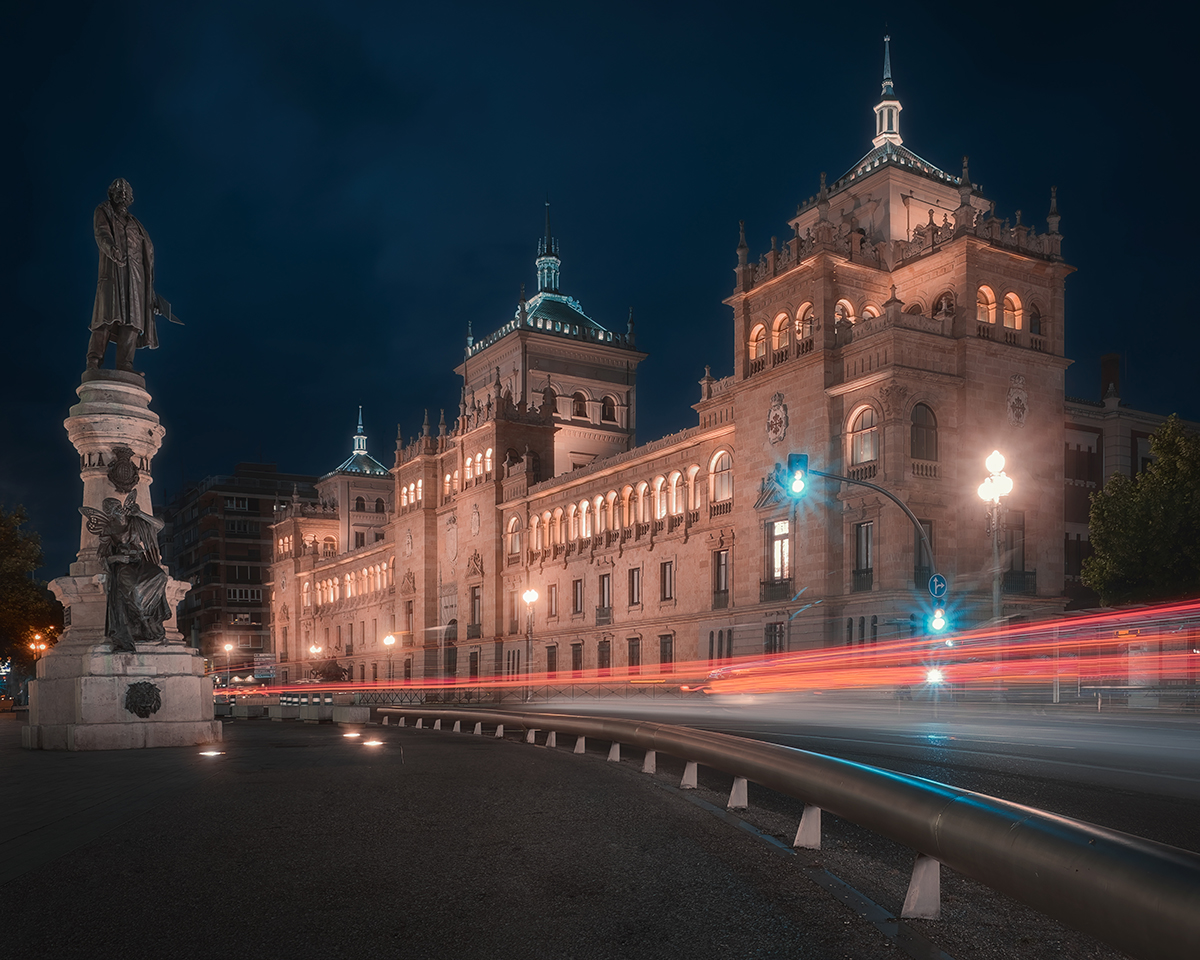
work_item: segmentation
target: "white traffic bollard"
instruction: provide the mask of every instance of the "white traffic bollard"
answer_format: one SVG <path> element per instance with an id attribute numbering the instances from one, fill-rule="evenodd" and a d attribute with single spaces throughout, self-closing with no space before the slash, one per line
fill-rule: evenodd
<path id="1" fill-rule="evenodd" d="M 697 762 L 689 761 L 685 763 L 685 768 L 680 785 L 680 789 L 695 789 L 697 786 Z"/>
<path id="2" fill-rule="evenodd" d="M 747 779 L 740 777 L 735 777 L 726 809 L 746 809 L 748 806 L 748 798 Z"/>

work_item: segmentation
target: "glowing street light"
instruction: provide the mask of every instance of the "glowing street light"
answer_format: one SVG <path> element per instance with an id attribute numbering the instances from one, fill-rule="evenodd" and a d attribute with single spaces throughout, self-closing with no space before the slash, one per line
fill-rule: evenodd
<path id="1" fill-rule="evenodd" d="M 528 679 L 532 663 L 532 639 L 533 617 L 533 605 L 539 597 L 537 590 L 531 587 L 523 593 L 522 598 L 527 604 L 526 656 L 526 675 L 527 679 L 524 699 L 528 701 L 530 697 L 530 690 Z"/>
<path id="2" fill-rule="evenodd" d="M 230 643 L 226 643 L 224 646 L 227 658 L 227 680 L 226 684 L 227 698 L 230 685 L 231 663 L 231 652 L 234 646 Z"/>
<path id="3" fill-rule="evenodd" d="M 997 449 L 985 459 L 985 465 L 991 474 L 979 485 L 978 496 L 988 504 L 987 529 L 992 538 L 993 556 L 993 620 L 999 620 L 1002 606 L 1001 599 L 1000 538 L 1003 528 L 1003 509 L 1000 499 L 1010 494 L 1013 489 L 1013 480 L 1004 473 L 1005 459 Z"/>
<path id="4" fill-rule="evenodd" d="M 388 663 L 388 679 L 390 682 L 393 678 L 393 665 L 392 661 L 393 647 L 396 641 L 395 635 L 389 634 L 384 637 L 383 641 L 387 649 Z"/>

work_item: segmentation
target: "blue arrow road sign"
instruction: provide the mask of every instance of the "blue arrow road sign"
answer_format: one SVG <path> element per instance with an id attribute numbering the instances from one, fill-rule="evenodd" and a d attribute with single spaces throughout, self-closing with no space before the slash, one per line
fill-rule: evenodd
<path id="1" fill-rule="evenodd" d="M 928 588 L 931 595 L 934 599 L 941 599 L 947 594 L 947 582 L 945 577 L 940 574 L 934 574 L 929 581 Z"/>

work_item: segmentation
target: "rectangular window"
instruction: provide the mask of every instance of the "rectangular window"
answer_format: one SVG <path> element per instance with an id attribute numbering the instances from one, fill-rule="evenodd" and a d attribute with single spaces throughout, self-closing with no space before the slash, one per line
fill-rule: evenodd
<path id="1" fill-rule="evenodd" d="M 553 645 L 546 646 L 546 669 L 548 677 L 555 678 L 557 671 L 557 647 Z"/>
<path id="2" fill-rule="evenodd" d="M 607 676 L 611 669 L 611 641 L 607 640 L 598 641 L 597 650 L 597 667 L 601 675 Z"/>
<path id="3" fill-rule="evenodd" d="M 673 561 L 665 561 L 660 566 L 660 596 L 663 601 L 674 599 L 674 565 Z"/>
<path id="4" fill-rule="evenodd" d="M 872 590 L 873 580 L 873 521 L 854 525 L 855 543 L 855 566 L 853 572 L 853 590 L 858 591 Z"/>
<path id="5" fill-rule="evenodd" d="M 235 602 L 261 602 L 262 597 L 262 593 L 261 589 L 240 588 L 227 588 L 227 600 Z"/>
<path id="6" fill-rule="evenodd" d="M 474 624 L 482 624 L 482 586 L 472 586 L 470 589 L 470 618 L 469 623 Z"/>
<path id="7" fill-rule="evenodd" d="M 357 532 L 354 534 L 355 540 L 355 547 L 360 548 L 365 546 L 365 532 Z"/>
<path id="8" fill-rule="evenodd" d="M 414 631 L 415 619 L 414 602 L 412 599 L 405 602 L 405 617 L 406 631 L 411 635 Z"/>
<path id="9" fill-rule="evenodd" d="M 790 578 L 790 520 L 785 520 L 768 522 L 768 527 L 770 539 L 770 561 L 771 579 L 778 582 Z"/>
<path id="10" fill-rule="evenodd" d="M 660 644 L 660 666 L 661 672 L 667 673 L 672 671 L 674 658 L 673 651 L 673 635 L 668 635 L 659 636 Z"/>
<path id="11" fill-rule="evenodd" d="M 641 659 L 640 654 L 640 638 L 629 638 L 627 642 L 628 648 L 628 666 L 630 674 L 636 674 L 640 672 Z"/>
<path id="12" fill-rule="evenodd" d="M 583 668 L 583 647 L 582 643 L 574 643 L 571 648 L 572 666 L 572 672 L 575 677 L 581 676 Z"/>
<path id="13" fill-rule="evenodd" d="M 547 590 L 547 617 L 558 617 L 558 597 L 557 584 L 549 584 Z"/>
<path id="14" fill-rule="evenodd" d="M 933 573 L 933 563 L 930 551 L 914 527 L 914 585 L 919 589 L 927 585 L 929 579 Z M 933 523 L 929 520 L 919 520 L 920 527 L 931 548 L 933 543 Z"/>
<path id="15" fill-rule="evenodd" d="M 573 581 L 573 600 L 572 613 L 577 614 L 583 613 L 584 607 L 584 587 L 582 579 L 577 579 Z"/>
<path id="16" fill-rule="evenodd" d="M 598 605 L 602 608 L 609 608 L 612 606 L 611 587 L 611 574 L 604 573 L 599 576 L 599 590 Z"/>
<path id="17" fill-rule="evenodd" d="M 764 624 L 764 654 L 784 653 L 786 645 L 786 624 L 782 622 Z"/>
<path id="18" fill-rule="evenodd" d="M 1004 548 L 1009 561 L 1008 569 L 1014 571 L 1025 571 L 1025 515 L 1023 511 L 1008 511 L 1004 519 L 1004 531 L 1005 543 Z"/>
<path id="19" fill-rule="evenodd" d="M 641 574 L 642 572 L 640 567 L 632 567 L 628 573 L 629 597 L 629 606 L 638 605 L 642 603 L 642 591 Z"/>
<path id="20" fill-rule="evenodd" d="M 724 549 L 713 552 L 713 609 L 723 609 L 729 606 L 729 549 Z"/>

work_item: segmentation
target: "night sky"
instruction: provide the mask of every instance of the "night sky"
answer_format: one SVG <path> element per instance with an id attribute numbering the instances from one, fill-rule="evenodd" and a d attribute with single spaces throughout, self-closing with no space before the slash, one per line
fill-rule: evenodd
<path id="1" fill-rule="evenodd" d="M 1169 21 L 1147 6 L 1090 5 L 1084 18 L 1038 5 L 724 3 L 523 3 L 111 2 L 22 4 L 0 21 L 0 73 L 5 93 L 3 279 L 6 340 L 0 447 L 0 503 L 24 503 L 47 548 L 43 578 L 63 575 L 78 546 L 80 479 L 63 424 L 83 367 L 98 262 L 90 218 L 112 178 L 127 177 L 156 250 L 157 286 L 187 326 L 158 323 L 162 348 L 136 357 L 168 434 L 154 465 L 156 504 L 169 500 L 185 483 L 262 458 L 287 471 L 326 473 L 348 455 L 360 403 L 373 455 L 390 466 L 398 423 L 407 440 L 419 431 L 425 408 L 457 413 L 457 378 L 468 320 L 482 337 L 513 316 L 521 282 L 536 290 L 533 262 L 548 194 L 563 258 L 562 286 L 598 322 L 621 331 L 632 306 L 646 360 L 639 376 L 639 439 L 644 442 L 693 424 L 699 377 L 732 373 L 731 294 L 739 218 L 756 259 L 827 170 L 831 182 L 870 149 L 886 21 L 906 147 L 953 174 L 969 153 L 972 177 L 1004 218 L 1019 210 L 1042 231 L 1052 185 L 1057 185 L 1065 259 L 1079 270 L 1067 280 L 1068 394 L 1099 400 L 1099 355 L 1123 352 L 1124 400 L 1137 407 L 1200 419 L 1195 370 L 1200 334 L 1191 312 L 1198 202 L 1191 178 L 1196 12 Z"/>

